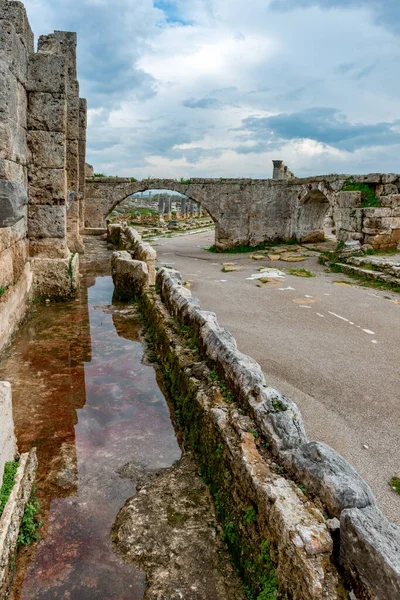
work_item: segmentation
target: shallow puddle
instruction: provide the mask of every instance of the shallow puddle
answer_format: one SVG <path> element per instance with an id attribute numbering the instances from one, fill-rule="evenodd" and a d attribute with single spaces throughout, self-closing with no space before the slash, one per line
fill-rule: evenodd
<path id="1" fill-rule="evenodd" d="M 13 599 L 128 600 L 142 599 L 145 588 L 145 574 L 134 567 L 123 563 L 115 553 L 110 538 L 110 531 L 121 507 L 135 492 L 134 474 L 171 466 L 181 455 L 171 422 L 167 403 L 157 383 L 155 369 L 142 363 L 143 347 L 139 340 L 140 327 L 133 308 L 123 305 L 111 307 L 113 288 L 111 276 L 98 276 L 90 268 L 82 283 L 79 301 L 38 305 L 34 314 L 21 331 L 12 347 L 0 361 L 0 379 L 12 382 L 15 427 L 20 452 L 36 446 L 39 463 L 37 494 L 41 507 L 41 540 L 36 547 L 22 551 L 18 557 Z"/>

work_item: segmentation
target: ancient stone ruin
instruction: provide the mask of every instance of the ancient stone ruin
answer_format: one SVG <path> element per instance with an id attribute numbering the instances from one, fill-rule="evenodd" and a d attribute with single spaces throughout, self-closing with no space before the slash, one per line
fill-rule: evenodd
<path id="1" fill-rule="evenodd" d="M 187 180 L 96 177 L 86 161 L 87 104 L 79 95 L 76 59 L 77 35 L 59 30 L 40 37 L 35 52 L 33 34 L 22 2 L 0 0 L 0 352 L 0 377 L 14 382 L 0 381 L 0 482 L 10 465 L 16 470 L 4 506 L 0 503 L 0 600 L 10 597 L 17 555 L 16 593 L 38 598 L 45 588 L 54 597 L 89 597 L 95 588 L 107 597 L 215 599 L 350 600 L 398 600 L 400 596 L 400 529 L 382 514 L 369 486 L 342 456 L 322 442 L 309 440 L 298 405 L 267 383 L 267 375 L 255 360 L 239 351 L 233 335 L 219 325 L 216 314 L 203 310 L 174 268 L 156 268 L 157 251 L 126 223 L 106 225 L 109 214 L 131 195 L 150 190 L 170 190 L 182 194 L 181 215 L 208 212 L 215 224 L 216 251 L 281 242 L 322 242 L 326 216 L 332 218 L 338 242 L 356 242 L 370 249 L 396 249 L 400 241 L 400 176 L 395 174 L 339 175 L 297 178 L 281 160 L 273 161 L 273 179 L 195 179 Z M 36 519 L 35 479 L 42 499 L 43 539 L 33 550 L 34 560 L 19 561 L 17 548 L 25 543 L 24 524 L 28 505 L 33 529 L 40 526 Z M 159 215 L 171 217 L 171 198 L 159 198 Z M 364 258 L 351 256 L 348 269 L 361 265 Z"/>

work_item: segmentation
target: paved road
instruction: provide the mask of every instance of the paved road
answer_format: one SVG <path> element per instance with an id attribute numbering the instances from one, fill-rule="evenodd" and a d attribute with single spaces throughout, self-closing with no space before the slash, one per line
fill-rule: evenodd
<path id="1" fill-rule="evenodd" d="M 230 330 L 237 340 L 239 349 L 253 357 L 261 364 L 268 383 L 292 398 L 301 409 L 309 438 L 326 442 L 346 457 L 371 485 L 383 511 L 400 525 L 400 497 L 387 484 L 392 476 L 400 473 L 400 296 L 395 294 L 336 282 L 347 278 L 341 274 L 325 273 L 314 256 L 303 263 L 257 262 L 244 255 L 211 254 L 202 248 L 213 244 L 213 232 L 159 240 L 155 242 L 159 264 L 169 264 L 181 271 L 185 280 L 192 280 L 191 290 L 201 301 L 202 308 L 216 312 L 220 324 Z M 262 265 L 288 270 L 292 267 L 307 268 L 317 276 L 308 279 L 288 275 L 278 283 L 257 287 L 257 280 L 247 280 Z M 223 262 L 235 261 L 243 270 L 227 273 L 221 272 Z"/>

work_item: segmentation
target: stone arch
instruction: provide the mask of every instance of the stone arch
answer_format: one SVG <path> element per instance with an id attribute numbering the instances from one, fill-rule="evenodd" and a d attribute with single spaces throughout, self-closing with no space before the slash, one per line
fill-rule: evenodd
<path id="1" fill-rule="evenodd" d="M 295 214 L 295 223 L 294 230 L 296 240 L 301 243 L 303 242 L 315 243 L 324 241 L 324 221 L 327 214 L 334 201 L 334 193 L 324 185 L 310 185 L 301 193 Z"/>
<path id="2" fill-rule="evenodd" d="M 104 223 L 106 216 L 122 202 L 134 194 L 151 190 L 164 190 L 175 191 L 200 204 L 202 208 L 208 212 L 214 223 L 218 224 L 219 218 L 219 208 L 218 203 L 210 198 L 202 185 L 197 184 L 183 183 L 173 180 L 158 180 L 160 179 L 137 181 L 133 182 L 122 179 L 117 179 L 104 178 L 87 182 L 86 192 L 85 223 L 85 227 L 102 227 Z"/>

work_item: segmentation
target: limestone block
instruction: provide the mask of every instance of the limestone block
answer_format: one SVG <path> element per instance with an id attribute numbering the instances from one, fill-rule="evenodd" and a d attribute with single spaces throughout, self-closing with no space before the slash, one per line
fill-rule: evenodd
<path id="1" fill-rule="evenodd" d="M 35 165 L 41 168 L 46 168 L 61 169 L 65 168 L 66 152 L 66 145 L 64 133 L 59 132 L 34 131 L 30 131 L 28 134 L 28 146 L 31 156 L 31 162 Z"/>
<path id="2" fill-rule="evenodd" d="M 75 32 L 55 30 L 53 35 L 57 39 L 60 44 L 67 59 L 68 71 L 69 79 L 71 80 L 76 79 L 77 75 L 76 62 L 77 34 Z"/>
<path id="3" fill-rule="evenodd" d="M 6 288 L 14 283 L 13 264 L 13 254 L 11 248 L 7 248 L 2 252 L 0 254 L 0 266 L 1 264 L 0 273 L 0 288 Z"/>
<path id="4" fill-rule="evenodd" d="M 7 160 L 26 166 L 28 161 L 27 142 L 27 137 L 26 130 L 14 121 L 10 119 L 5 121 L 0 121 L 0 157 Z"/>
<path id="5" fill-rule="evenodd" d="M 385 184 L 379 184 L 376 186 L 375 195 L 380 198 L 383 196 L 393 195 L 394 194 L 398 194 L 399 192 L 397 186 L 393 183 L 389 183 Z"/>
<path id="6" fill-rule="evenodd" d="M 8 64 L 10 70 L 17 79 L 25 86 L 27 81 L 28 59 L 28 53 L 20 37 L 17 33 L 14 26 L 11 22 L 4 20 L 0 20 L 0 44 L 2 59 L 4 61 Z"/>
<path id="7" fill-rule="evenodd" d="M 37 93 L 31 92 L 29 95 L 28 120 L 28 128 L 32 130 L 37 130 L 59 132 L 66 133 L 67 104 L 65 94 Z"/>
<path id="8" fill-rule="evenodd" d="M 396 191 L 394 194 L 381 197 L 380 201 L 383 207 L 400 207 L 400 194 Z"/>
<path id="9" fill-rule="evenodd" d="M 26 219 L 20 219 L 17 223 L 10 227 L 0 228 L 0 252 L 2 252 L 14 244 L 23 239 L 26 238 L 27 232 L 27 224 Z"/>
<path id="10" fill-rule="evenodd" d="M 38 52 L 44 53 L 64 55 L 64 52 L 61 44 L 59 40 L 55 36 L 53 32 L 49 34 L 39 36 L 38 41 Z"/>
<path id="11" fill-rule="evenodd" d="M 351 192 L 339 192 L 337 196 L 337 200 L 338 202 L 339 208 L 343 209 L 348 208 L 356 208 L 360 206 L 362 202 L 361 192 L 357 191 L 353 191 Z"/>
<path id="12" fill-rule="evenodd" d="M 362 508 L 375 504 L 374 496 L 370 488 L 348 461 L 327 445 L 319 442 L 310 442 L 292 451 L 285 453 L 281 456 L 283 464 L 287 470 L 298 482 L 302 484 L 314 495 L 321 499 L 326 506 L 331 517 L 339 517 L 343 509 L 350 508 Z"/>
<path id="13" fill-rule="evenodd" d="M 392 216 L 392 210 L 388 207 L 368 207 L 370 208 L 366 208 L 362 209 L 363 215 L 365 219 L 365 217 L 370 218 L 375 218 L 388 217 Z"/>
<path id="14" fill-rule="evenodd" d="M 109 224 L 107 230 L 107 241 L 109 242 L 118 248 L 119 247 L 122 229 L 122 226 L 119 224 Z"/>
<path id="15" fill-rule="evenodd" d="M 40 239 L 31 239 L 29 245 L 29 253 L 31 257 L 45 258 L 56 259 L 67 258 L 70 254 L 66 238 L 63 239 L 59 238 L 44 238 Z"/>
<path id="16" fill-rule="evenodd" d="M 27 238 L 16 243 L 10 248 L 12 253 L 13 273 L 13 280 L 14 282 L 18 281 L 24 270 L 28 257 L 28 245 Z"/>
<path id="17" fill-rule="evenodd" d="M 5 179 L 15 181 L 21 183 L 27 189 L 27 167 L 23 165 L 17 163 L 0 157 L 0 180 Z"/>
<path id="18" fill-rule="evenodd" d="M 83 98 L 79 98 L 79 122 L 80 138 L 82 137 L 86 137 L 86 135 L 82 135 L 84 131 L 86 134 L 87 124 L 87 100 Z"/>
<path id="19" fill-rule="evenodd" d="M 85 174 L 86 178 L 90 178 L 94 176 L 94 170 L 93 166 L 87 163 L 85 165 Z"/>
<path id="20" fill-rule="evenodd" d="M 64 238 L 66 235 L 66 210 L 64 206 L 34 205 L 30 205 L 28 212 L 28 230 L 30 238 Z"/>
<path id="21" fill-rule="evenodd" d="M 24 87 L 10 71 L 6 62 L 0 59 L 0 80 L 2 84 L 0 87 L 0 119 L 3 123 L 10 119 L 25 129 L 27 124 L 27 94 Z"/>
<path id="22" fill-rule="evenodd" d="M 356 508 L 343 511 L 340 520 L 340 560 L 345 570 L 355 582 L 355 589 L 357 596 L 379 600 L 398 600 L 400 596 L 400 528 L 387 520 L 376 507 L 368 507 L 363 509 Z"/>
<path id="23" fill-rule="evenodd" d="M 12 23 L 17 33 L 21 37 L 27 52 L 31 55 L 34 51 L 34 36 L 27 17 L 26 11 L 22 2 L 11 2 L 7 0 L 0 0 L 0 18 L 8 21 Z"/>
<path id="24" fill-rule="evenodd" d="M 67 102 L 68 106 L 67 111 L 67 138 L 77 140 L 79 139 L 79 127 L 80 113 L 79 90 L 79 85 L 77 81 L 69 81 L 67 88 Z"/>
<path id="25" fill-rule="evenodd" d="M 66 201 L 66 173 L 65 169 L 52 169 L 42 168 L 34 166 L 29 166 L 29 196 L 31 204 L 46 204 L 63 205 Z"/>
<path id="26" fill-rule="evenodd" d="M 399 184 L 400 182 L 399 175 L 397 174 L 390 173 L 388 174 L 382 174 L 382 183 L 385 184 L 395 183 Z"/>
<path id="27" fill-rule="evenodd" d="M 286 450 L 296 448 L 307 442 L 307 438 L 304 425 L 301 414 L 296 404 L 288 398 L 272 388 L 262 387 L 256 396 L 256 402 L 251 402 L 254 419 L 261 430 L 265 433 L 271 444 L 271 448 L 275 455 L 279 455 Z"/>
<path id="28" fill-rule="evenodd" d="M 77 139 L 75 140 L 68 139 L 66 143 L 66 147 L 67 151 L 66 153 L 67 175 L 67 185 L 68 189 L 77 193 L 79 190 L 79 155 L 78 153 L 79 143 Z"/>
<path id="29" fill-rule="evenodd" d="M 133 260 L 127 251 L 113 252 L 111 263 L 112 267 L 112 275 L 115 288 L 115 294 L 119 300 L 127 301 L 141 294 L 148 284 L 148 272 L 147 265 L 141 261 Z"/>
<path id="30" fill-rule="evenodd" d="M 33 292 L 36 297 L 55 299 L 66 299 L 75 296 L 79 286 L 79 254 L 74 255 L 70 254 L 68 258 L 60 259 L 32 258 L 31 262 L 31 266 L 33 274 Z"/>
<path id="31" fill-rule="evenodd" d="M 10 227 L 26 216 L 26 207 L 28 203 L 28 197 L 25 187 L 19 182 L 4 180 L 0 180 L 0 227 Z"/>
<path id="32" fill-rule="evenodd" d="M 0 381 L 0 482 L 2 481 L 3 477 L 5 463 L 14 460 L 17 453 L 16 439 L 14 432 L 14 425 L 12 407 L 12 396 L 11 383 L 4 381 Z"/>
<path id="33" fill-rule="evenodd" d="M 27 90 L 30 92 L 45 92 L 59 94 L 66 94 L 66 89 L 67 75 L 66 60 L 64 56 L 60 55 L 55 55 L 43 53 L 36 53 L 29 58 Z"/>

